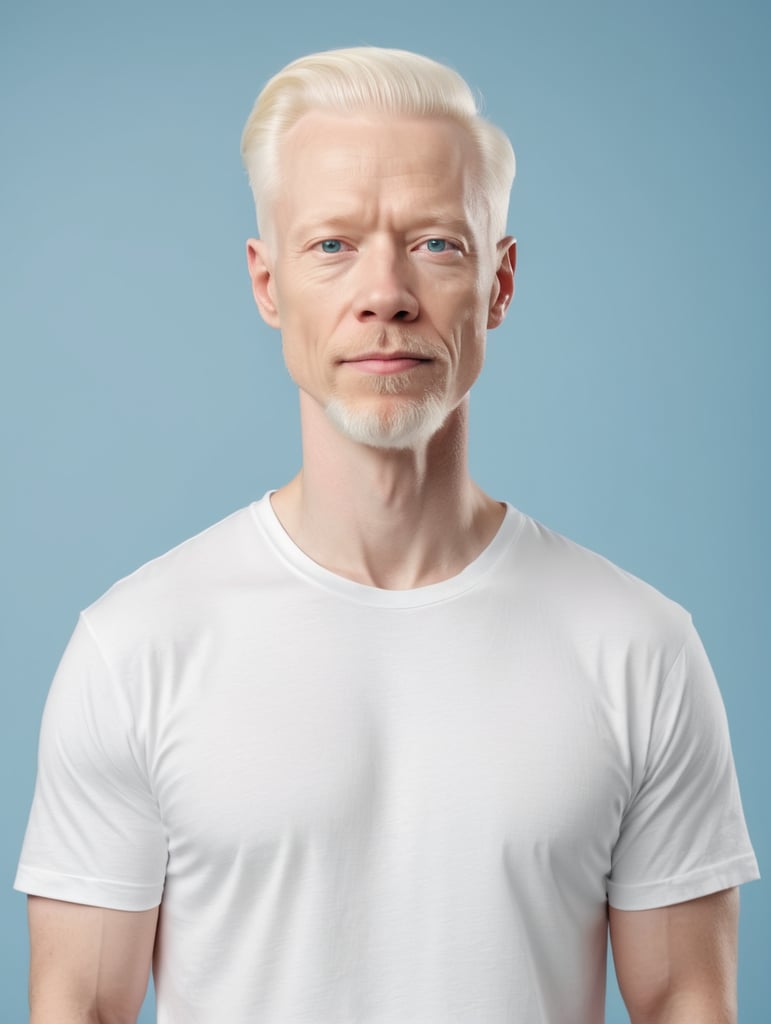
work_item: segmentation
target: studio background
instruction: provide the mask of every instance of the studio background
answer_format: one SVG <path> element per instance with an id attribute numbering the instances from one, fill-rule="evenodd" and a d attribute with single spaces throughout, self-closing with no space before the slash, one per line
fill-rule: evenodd
<path id="1" fill-rule="evenodd" d="M 762 871 L 769 872 L 769 486 L 770 267 L 769 132 L 771 17 L 766 2 L 561 2 L 398 0 L 372 7 L 341 0 L 331 5 L 198 0 L 6 3 L 0 12 L 2 360 L 2 717 L 3 826 L 0 841 L 0 1019 L 25 1021 L 27 946 L 24 897 L 10 891 L 33 788 L 39 720 L 48 686 L 78 613 L 119 577 L 289 478 L 300 464 L 295 393 L 283 369 L 278 336 L 263 325 L 252 303 L 243 252 L 255 219 L 237 148 L 243 123 L 263 82 L 290 59 L 314 50 L 367 43 L 415 49 L 453 65 L 482 92 L 487 114 L 510 134 L 519 160 L 509 226 L 520 242 L 517 294 L 505 325 L 489 336 L 488 365 L 472 396 L 472 471 L 482 486 L 652 583 L 691 610 L 722 685 L 747 817 Z M 766 881 L 743 889 L 740 985 L 741 1024 L 763 1024 L 770 1004 L 771 901 Z M 608 1024 L 627 1020 L 612 980 L 608 1000 Z M 151 995 L 140 1020 L 154 1020 Z"/>

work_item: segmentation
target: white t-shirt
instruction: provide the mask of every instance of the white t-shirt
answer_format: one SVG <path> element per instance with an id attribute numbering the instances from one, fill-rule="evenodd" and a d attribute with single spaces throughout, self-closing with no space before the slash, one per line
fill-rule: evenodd
<path id="1" fill-rule="evenodd" d="M 453 579 L 410 591 L 384 591 L 337 577 L 305 556 L 282 531 L 267 496 L 132 574 L 83 613 L 53 684 L 44 715 L 37 788 L 15 887 L 29 893 L 129 911 L 161 905 L 156 973 L 159 1024 L 597 1024 L 603 1020 L 607 901 L 623 910 L 681 902 L 758 877 L 740 805 L 722 702 L 689 614 L 642 582 L 509 507 L 499 532 L 483 554 Z"/>

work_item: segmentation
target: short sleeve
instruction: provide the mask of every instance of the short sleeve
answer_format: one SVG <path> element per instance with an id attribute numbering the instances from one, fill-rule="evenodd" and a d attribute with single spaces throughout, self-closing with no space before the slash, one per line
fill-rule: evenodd
<path id="1" fill-rule="evenodd" d="M 612 859 L 612 869 L 608 884 L 609 904 L 620 910 L 647 909 L 689 900 L 760 877 L 744 820 L 724 708 L 714 675 L 698 635 L 691 624 L 688 636 L 657 694 L 649 728 L 644 777 L 626 811 Z"/>
<path id="2" fill-rule="evenodd" d="M 167 857 L 167 842 L 138 739 L 134 731 L 129 703 L 119 681 L 112 674 L 85 619 L 82 615 L 57 670 L 45 707 L 41 729 L 35 793 L 14 887 L 29 894 L 115 909 L 139 911 L 155 907 L 161 902 Z"/>

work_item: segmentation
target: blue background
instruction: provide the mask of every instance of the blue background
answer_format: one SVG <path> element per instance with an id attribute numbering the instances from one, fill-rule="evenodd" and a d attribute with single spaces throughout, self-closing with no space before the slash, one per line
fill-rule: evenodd
<path id="1" fill-rule="evenodd" d="M 2 481 L 2 731 L 3 827 L 0 845 L 0 1017 L 11 1022 L 26 1019 L 25 899 L 10 889 L 32 792 L 39 719 L 48 684 L 80 608 L 141 563 L 286 480 L 299 466 L 296 398 L 282 366 L 278 336 L 264 327 L 251 303 L 242 245 L 253 229 L 253 212 L 238 154 L 240 128 L 262 83 L 288 60 L 312 50 L 364 43 L 412 48 L 452 64 L 483 93 L 488 114 L 511 134 L 520 164 L 509 223 L 520 242 L 518 292 L 506 324 L 490 336 L 488 366 L 472 398 L 472 470 L 483 486 L 653 583 L 692 611 L 718 674 L 729 714 L 748 821 L 762 867 L 769 862 L 769 425 L 769 120 L 771 19 L 767 3 L 654 0 L 648 3 L 397 0 L 366 10 L 361 3 L 132 2 L 5 3 L 0 14 L 3 161 L 0 204 Z M 769 886 L 761 881 L 744 890 L 739 1004 L 743 1024 L 766 1022 L 771 999 Z M 608 1021 L 627 1020 L 611 984 Z"/>

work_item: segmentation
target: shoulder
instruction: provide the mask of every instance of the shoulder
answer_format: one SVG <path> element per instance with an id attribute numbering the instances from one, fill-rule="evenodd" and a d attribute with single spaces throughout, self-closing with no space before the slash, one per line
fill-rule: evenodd
<path id="1" fill-rule="evenodd" d="M 609 642 L 649 644 L 660 650 L 666 648 L 676 655 L 692 628 L 691 616 L 687 610 L 648 583 L 615 564 L 600 554 L 581 545 L 530 517 L 524 516 L 517 543 L 517 565 L 532 599 L 540 604 L 546 617 L 568 629 L 577 641 L 588 643 L 600 637 Z"/>
<path id="2" fill-rule="evenodd" d="M 160 636 L 172 641 L 175 636 L 196 630 L 201 622 L 212 618 L 212 610 L 227 604 L 230 596 L 243 590 L 245 582 L 253 579 L 260 566 L 259 531 L 256 527 L 252 505 L 237 511 L 142 566 L 116 583 L 81 613 L 91 630 L 107 650 Z"/>

